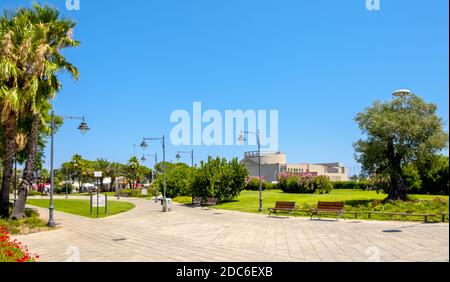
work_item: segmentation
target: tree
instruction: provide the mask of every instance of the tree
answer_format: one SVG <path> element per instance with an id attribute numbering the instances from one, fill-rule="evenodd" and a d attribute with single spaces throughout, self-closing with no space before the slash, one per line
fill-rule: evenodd
<path id="1" fill-rule="evenodd" d="M 362 164 L 364 172 L 369 175 L 375 174 L 388 176 L 389 182 L 389 188 L 387 200 L 407 200 L 407 190 L 402 173 L 403 166 L 425 155 L 433 155 L 447 147 L 448 143 L 448 135 L 443 129 L 443 120 L 436 115 L 437 105 L 426 103 L 423 99 L 406 91 L 395 93 L 392 100 L 388 102 L 374 102 L 372 106 L 357 115 L 356 120 L 363 134 L 368 137 L 364 140 L 359 140 L 354 145 L 357 160 Z"/>
<path id="2" fill-rule="evenodd" d="M 135 189 L 137 185 L 137 180 L 138 174 L 137 176 L 140 166 L 140 165 L 139 161 L 136 156 L 134 156 L 129 159 L 128 164 L 127 170 L 128 174 L 128 179 L 131 180 L 130 184 L 130 188 L 131 188 Z"/>
<path id="3" fill-rule="evenodd" d="M 48 6 L 41 7 L 39 4 L 35 4 L 33 9 L 20 9 L 17 13 L 17 17 L 23 18 L 29 22 L 33 27 L 35 31 L 34 41 L 37 47 L 33 60 L 33 64 L 29 67 L 28 74 L 33 76 L 32 80 L 37 86 L 35 91 L 24 100 L 25 106 L 25 111 L 31 122 L 31 129 L 28 135 L 27 151 L 28 157 L 25 166 L 23 179 L 19 188 L 19 195 L 13 210 L 12 218 L 22 218 L 25 214 L 25 208 L 27 192 L 31 187 L 36 163 L 36 159 L 38 152 L 40 129 L 42 125 L 46 125 L 44 118 L 44 114 L 48 112 L 51 107 L 50 101 L 61 88 L 61 84 L 56 75 L 57 72 L 64 70 L 71 74 L 74 79 L 78 79 L 78 70 L 65 59 L 61 54 L 61 50 L 65 48 L 78 46 L 79 42 L 72 39 L 72 30 L 75 25 L 72 21 L 60 18 L 57 10 Z"/>
<path id="4" fill-rule="evenodd" d="M 173 165 L 171 169 L 167 169 L 166 174 L 166 181 L 167 185 L 166 192 L 167 197 L 172 198 L 179 196 L 192 196 L 192 185 L 194 177 L 196 172 L 196 168 L 192 168 L 185 164 L 179 163 Z M 156 189 L 163 192 L 163 174 L 159 174 L 156 180 L 153 184 Z"/>
<path id="5" fill-rule="evenodd" d="M 30 27 L 27 22 L 22 19 L 6 14 L 0 18 L 0 106 L 1 110 L 0 117 L 0 124 L 3 128 L 3 174 L 0 198 L 0 217 L 5 218 L 9 216 L 9 198 L 13 171 L 13 167 L 16 150 L 17 121 L 24 108 L 23 98 L 27 95 L 23 94 L 31 92 L 36 88 L 36 84 L 32 84 L 27 73 L 28 66 L 32 63 L 30 61 L 31 53 L 33 52 L 31 43 L 33 38 L 33 31 Z"/>
<path id="6" fill-rule="evenodd" d="M 192 188 L 193 196 L 200 197 L 213 197 L 218 198 L 220 202 L 230 201 L 236 199 L 244 188 L 248 172 L 245 166 L 239 163 L 237 159 L 235 158 L 230 161 L 220 157 L 215 158 L 209 157 L 207 162 L 202 161 L 193 181 Z"/>
<path id="7" fill-rule="evenodd" d="M 100 171 L 102 172 L 102 176 L 100 179 L 100 187 L 101 191 L 104 191 L 104 178 L 108 176 L 106 175 L 109 168 L 110 164 L 106 159 L 99 158 L 94 164 L 94 167 L 96 171 Z"/>

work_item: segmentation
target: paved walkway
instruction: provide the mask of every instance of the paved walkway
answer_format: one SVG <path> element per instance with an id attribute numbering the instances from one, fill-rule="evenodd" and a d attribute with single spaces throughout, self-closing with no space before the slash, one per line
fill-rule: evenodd
<path id="1" fill-rule="evenodd" d="M 198 261 L 202 262 L 227 261 L 346 261 L 449 261 L 449 224 L 433 224 L 405 222 L 335 220 L 313 221 L 303 218 L 272 218 L 262 215 L 219 210 L 205 210 L 174 205 L 171 213 L 162 213 L 160 204 L 140 199 L 125 199 L 135 204 L 136 208 L 128 212 L 102 219 L 91 219 L 59 212 L 55 212 L 55 219 L 60 228 L 53 231 L 14 237 L 29 246 L 30 250 L 39 254 L 42 261 L 131 261 L 176 262 Z M 44 218 L 48 214 L 47 210 L 38 208 Z"/>

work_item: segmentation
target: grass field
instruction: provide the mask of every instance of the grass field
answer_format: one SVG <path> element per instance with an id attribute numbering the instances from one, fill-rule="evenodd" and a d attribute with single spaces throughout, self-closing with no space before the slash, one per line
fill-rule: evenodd
<path id="1" fill-rule="evenodd" d="M 268 214 L 267 208 L 275 206 L 276 201 L 292 201 L 297 202 L 299 209 L 308 209 L 316 206 L 319 201 L 341 201 L 346 202 L 346 211 L 366 211 L 364 210 L 395 212 L 421 213 L 425 212 L 430 213 L 435 213 L 448 212 L 448 196 L 420 195 L 411 195 L 411 200 L 421 200 L 403 203 L 401 202 L 382 204 L 381 200 L 385 199 L 386 195 L 382 193 L 377 194 L 376 191 L 348 190 L 334 190 L 329 194 L 297 194 L 285 193 L 280 190 L 263 191 L 263 199 L 264 213 Z M 219 209 L 232 210 L 244 212 L 257 212 L 259 203 L 259 191 L 243 191 L 237 201 L 225 203 L 215 206 Z M 379 215 L 374 219 L 391 219 L 420 220 L 420 218 L 414 218 L 394 217 Z"/>
<path id="2" fill-rule="evenodd" d="M 97 217 L 96 208 L 93 209 L 93 213 L 94 214 L 90 215 L 90 201 L 88 200 L 59 199 L 54 199 L 55 210 L 58 211 L 73 214 L 86 217 L 95 218 Z M 99 213 L 98 217 L 101 218 L 125 212 L 132 209 L 136 206 L 132 203 L 117 201 L 108 201 L 108 212 L 109 213 L 105 214 L 105 209 L 101 207 L 99 209 Z M 27 202 L 29 205 L 41 207 L 48 208 L 49 204 L 49 200 L 45 199 L 29 199 Z"/>

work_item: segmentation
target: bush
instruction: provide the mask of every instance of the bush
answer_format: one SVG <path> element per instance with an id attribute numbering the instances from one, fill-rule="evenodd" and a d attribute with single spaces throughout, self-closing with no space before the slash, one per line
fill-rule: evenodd
<path id="1" fill-rule="evenodd" d="M 197 169 L 188 166 L 185 164 L 179 163 L 171 166 L 166 170 L 166 193 L 167 197 L 172 198 L 179 196 L 192 196 L 192 184 Z M 164 187 L 163 175 L 162 173 L 158 175 L 153 186 L 160 191 L 163 191 Z"/>
<path id="2" fill-rule="evenodd" d="M 313 182 L 314 188 L 314 192 L 321 194 L 327 193 L 326 194 L 330 193 L 333 189 L 334 187 L 328 177 L 324 176 L 318 176 L 314 178 Z"/>
<path id="3" fill-rule="evenodd" d="M 17 240 L 11 241 L 9 233 L 5 226 L 0 226 L 0 262 L 35 262 L 40 256 L 30 254 L 26 246 L 21 243 L 16 241 Z"/>
<path id="4" fill-rule="evenodd" d="M 148 190 L 147 195 L 148 196 L 143 196 L 141 192 L 143 190 L 141 189 L 121 189 L 119 192 L 119 194 L 125 195 L 128 197 L 151 197 L 155 196 L 154 188 L 150 187 L 148 188 L 144 188 Z"/>
<path id="5" fill-rule="evenodd" d="M 301 193 L 306 194 L 319 193 L 321 194 L 326 193 L 330 193 L 333 189 L 333 185 L 327 176 L 310 176 L 288 175 L 283 175 L 279 177 L 278 188 L 287 193 Z"/>
<path id="6" fill-rule="evenodd" d="M 368 181 L 366 180 L 363 180 L 359 181 L 341 181 L 333 182 L 333 185 L 334 189 L 346 189 L 365 190 L 374 189 L 374 184 L 372 184 Z"/>
<path id="7" fill-rule="evenodd" d="M 178 196 L 180 197 L 176 197 L 173 199 L 173 203 L 174 202 L 182 204 L 191 204 L 192 202 L 192 197 L 188 196 Z"/>
<path id="8" fill-rule="evenodd" d="M 201 162 L 198 170 L 194 178 L 192 189 L 192 194 L 197 197 L 211 197 L 218 198 L 219 202 L 226 202 L 234 200 L 238 197 L 241 191 L 244 190 L 247 176 L 248 176 L 248 172 L 246 168 L 243 164 L 240 164 L 236 158 L 228 162 L 226 159 L 218 157 L 214 159 L 210 156 L 207 163 Z"/>
<path id="9" fill-rule="evenodd" d="M 248 177 L 246 181 L 245 188 L 245 190 L 254 191 L 259 191 L 260 187 L 260 182 L 258 177 Z M 263 191 L 267 190 L 271 190 L 275 187 L 274 186 L 273 184 L 263 180 L 262 183 L 262 189 Z"/>
<path id="10" fill-rule="evenodd" d="M 71 193 L 75 190 L 74 189 L 73 185 L 69 183 L 64 183 L 66 184 L 59 185 L 54 188 L 54 193 L 57 194 L 73 194 Z"/>

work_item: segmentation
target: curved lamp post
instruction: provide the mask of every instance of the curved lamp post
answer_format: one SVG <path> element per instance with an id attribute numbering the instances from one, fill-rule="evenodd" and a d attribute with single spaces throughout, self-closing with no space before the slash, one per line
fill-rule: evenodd
<path id="1" fill-rule="evenodd" d="M 166 171 L 165 152 L 165 135 L 163 135 L 162 138 L 148 138 L 144 137 L 140 147 L 144 150 L 148 148 L 148 145 L 146 141 L 161 141 L 162 145 L 163 153 L 163 184 L 164 188 L 163 191 L 163 212 L 168 212 L 167 208 L 166 189 Z"/>
<path id="2" fill-rule="evenodd" d="M 54 141 L 55 119 L 55 114 L 53 109 L 51 115 L 51 159 L 50 176 L 51 180 L 50 195 L 49 214 L 48 227 L 55 227 L 56 225 L 54 218 L 54 203 L 53 199 L 54 187 Z M 78 120 L 82 120 L 78 128 L 83 135 L 87 133 L 90 129 L 85 120 L 85 117 L 65 116 L 58 116 L 63 119 Z"/>
<path id="3" fill-rule="evenodd" d="M 245 134 L 252 134 L 256 136 L 257 137 L 258 153 L 258 163 L 259 181 L 259 207 L 258 211 L 261 212 L 263 211 L 263 204 L 262 189 L 262 185 L 261 166 L 261 149 L 260 134 L 260 130 L 256 131 L 258 132 L 244 131 L 242 132 L 238 139 L 238 142 L 242 144 L 246 141 Z"/>

